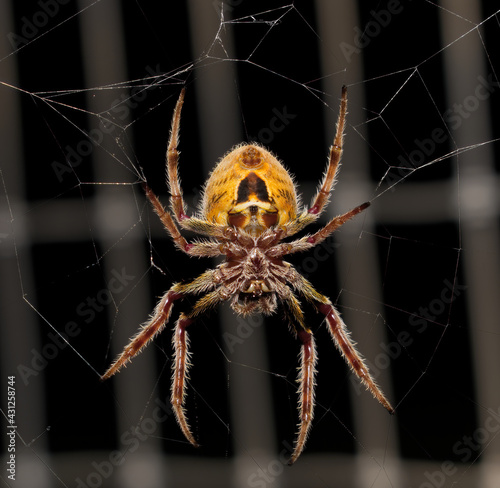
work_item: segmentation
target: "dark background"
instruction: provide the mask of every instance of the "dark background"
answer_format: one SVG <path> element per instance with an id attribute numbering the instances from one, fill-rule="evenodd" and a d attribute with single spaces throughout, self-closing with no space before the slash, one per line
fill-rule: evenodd
<path id="1" fill-rule="evenodd" d="M 2 251 L 2 382 L 10 374 L 17 375 L 19 482 L 0 475 L 6 486 L 29 486 L 29 474 L 40 473 L 39 486 L 77 486 L 77 478 L 101 486 L 122 486 L 127 460 L 107 477 L 88 477 L 111 451 L 124 449 L 122 434 L 152 415 L 156 398 L 168 399 L 171 362 L 171 326 L 122 375 L 121 383 L 99 383 L 100 375 L 173 282 L 190 279 L 215 263 L 189 258 L 176 251 L 145 201 L 140 184 L 143 176 L 166 204 L 164 157 L 171 115 L 181 87 L 188 86 L 181 127 L 181 178 L 190 211 L 194 211 L 210 168 L 234 143 L 259 139 L 286 163 L 308 202 L 322 173 L 334 128 L 341 86 L 347 83 L 353 120 L 348 119 L 344 165 L 338 185 L 341 196 L 356 186 L 362 168 L 362 194 L 372 202 L 367 222 L 360 218 L 356 231 L 331 239 L 326 260 L 297 256 L 292 260 L 351 320 L 367 318 L 395 358 L 380 372 L 398 413 L 377 426 L 385 436 L 376 448 L 363 444 L 355 403 L 376 402 L 367 395 L 353 395 L 351 376 L 315 311 L 307 309 L 309 324 L 316 334 L 319 358 L 316 419 L 304 456 L 294 468 L 298 482 L 314 472 L 310 486 L 362 486 L 354 459 L 356 455 L 381 460 L 373 475 L 366 473 L 366 486 L 420 486 L 447 461 L 458 470 L 445 481 L 479 480 L 483 454 L 499 453 L 495 432 L 485 430 L 486 408 L 499 408 L 480 395 L 492 385 L 482 374 L 479 344 L 484 341 L 499 349 L 497 304 L 482 312 L 491 322 L 477 323 L 479 297 L 498 295 L 497 281 L 478 280 L 471 269 L 478 261 L 492 275 L 498 275 L 498 256 L 473 245 L 476 230 L 495 244 L 498 231 L 498 198 L 493 198 L 486 214 L 469 212 L 468 174 L 475 178 L 473 199 L 498 193 L 498 87 L 461 123 L 461 131 L 478 124 L 477 115 L 487 110 L 488 129 L 462 157 L 463 141 L 443 114 L 453 106 L 445 56 L 461 47 L 444 45 L 439 6 L 424 1 L 400 2 L 401 12 L 370 36 L 375 14 L 387 10 L 389 2 L 358 2 L 358 18 L 346 43 L 365 42 L 349 64 L 339 51 L 328 53 L 336 70 L 324 72 L 317 2 L 241 1 L 225 4 L 225 24 L 208 38 L 204 52 L 195 46 L 187 2 L 121 2 L 119 6 L 124 71 L 120 79 L 110 78 L 97 61 L 91 83 L 83 51 L 83 18 L 108 2 L 57 4 L 45 23 L 40 2 L 10 2 L 10 31 L 2 32 L 1 97 L 13 101 L 16 120 L 2 116 L 5 148 L 15 131 L 21 150 L 6 149 L 1 159 Z M 217 311 L 190 328 L 193 361 L 187 407 L 195 435 L 204 445 L 198 452 L 185 443 L 171 416 L 133 454 L 157 455 L 170 474 L 157 474 L 160 483 L 190 484 L 192 480 L 226 480 L 228 486 L 253 485 L 250 476 L 260 468 L 269 473 L 284 444 L 292 442 L 297 420 L 295 379 L 299 347 L 279 313 L 254 329 L 264 333 L 265 343 L 254 363 L 241 362 L 228 352 L 224 333 L 239 334 L 237 319 Z M 261 422 L 274 424 L 268 458 L 233 434 L 231 395 L 241 369 L 263 377 L 270 389 L 271 413 Z M 463 20 L 463 32 L 478 39 L 476 55 L 486 67 L 478 76 L 497 78 L 499 25 L 493 2 L 483 1 L 477 30 L 472 19 Z M 224 69 L 231 69 L 231 93 L 238 117 L 230 119 L 218 98 L 207 104 L 213 109 L 207 122 L 200 113 L 202 89 Z M 375 252 L 376 296 L 363 293 L 363 277 L 338 260 L 337 247 L 345 249 L 355 269 L 366 247 Z M 100 145 L 89 145 L 87 135 L 102 119 L 116 124 Z M 282 107 L 295 116 L 280 132 L 262 132 Z M 110 280 L 124 269 L 133 278 L 117 294 L 110 293 Z M 410 154 L 438 128 L 442 138 L 428 153 Z M 266 486 L 281 482 L 293 487 L 294 475 L 275 467 L 277 475 L 266 478 Z M 384 348 L 374 339 L 372 357 L 362 344 L 371 337 L 353 336 L 372 364 Z M 250 464 L 246 484 L 236 480 L 238 461 Z M 349 195 L 349 204 L 335 199 L 333 214 L 360 202 Z M 465 435 L 485 443 L 459 452 Z M 28 22 L 38 19 L 42 24 L 27 43 Z M 71 322 L 77 332 L 65 342 L 57 342 L 56 333 L 68 333 Z M 383 452 L 393 455 L 401 471 L 392 472 Z M 351 160 L 358 146 L 363 147 L 366 161 Z M 220 2 L 212 2 L 210 11 L 216 20 L 220 15 Z M 70 148 L 92 148 L 75 159 Z M 341 16 L 346 2 L 336 1 L 336 15 Z M 487 150 L 492 164 L 470 167 L 485 159 Z M 132 372 L 144 355 L 149 363 Z"/>

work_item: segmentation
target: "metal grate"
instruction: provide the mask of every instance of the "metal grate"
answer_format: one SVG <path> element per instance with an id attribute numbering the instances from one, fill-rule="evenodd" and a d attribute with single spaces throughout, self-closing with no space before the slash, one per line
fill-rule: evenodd
<path id="1" fill-rule="evenodd" d="M 5 192 L 1 200 L 1 375 L 17 374 L 18 481 L 3 480 L 7 486 L 495 486 L 499 478 L 500 444 L 496 436 L 500 394 L 495 380 L 500 369 L 498 165 L 495 167 L 495 86 L 480 80 L 496 79 L 492 40 L 499 36 L 494 27 L 484 21 L 489 3 L 479 1 L 443 2 L 416 6 L 401 2 L 401 10 L 383 25 L 382 5 L 371 8 L 354 2 L 296 2 L 282 10 L 292 12 L 280 23 L 311 27 L 311 35 L 304 38 L 320 82 L 301 72 L 290 74 L 315 94 L 339 94 L 341 83 L 350 85 L 349 125 L 340 180 L 332 204 L 331 216 L 373 198 L 373 205 L 364 218 L 352 223 L 335 237 L 333 253 L 310 270 L 320 287 L 341 292 L 333 297 L 361 350 L 377 369 L 381 386 L 399 407 L 393 419 L 364 393 L 361 393 L 317 324 L 320 347 L 318 397 L 315 425 L 306 453 L 292 469 L 283 465 L 296 422 L 295 343 L 275 328 L 287 332 L 280 320 L 247 324 L 244 347 L 228 347 L 226 336 L 242 325 L 227 308 L 203 321 L 192 337 L 195 363 L 189 406 L 195 431 L 205 439 L 201 454 L 183 443 L 166 405 L 169 399 L 169 336 L 161 339 L 109 385 L 98 384 L 97 377 L 153 308 L 156 296 L 188 270 L 191 276 L 205 264 L 180 261 L 148 208 L 129 161 L 142 168 L 153 188 L 164 191 L 162 163 L 169 119 L 180 85 L 187 79 L 190 99 L 183 115 L 181 168 L 188 201 L 195 203 L 199 194 L 190 190 L 203 182 L 213 164 L 230 146 L 258 132 L 243 94 L 253 90 L 255 106 L 281 110 L 281 100 L 293 100 L 296 84 L 284 82 L 290 66 L 259 50 L 259 63 L 246 61 L 245 31 L 219 22 L 219 2 L 192 1 L 163 8 L 115 1 L 55 3 L 32 41 L 12 54 L 12 35 L 0 54 L 1 170 Z M 290 126 L 282 135 L 271 132 L 273 151 L 282 156 L 309 197 L 320 174 L 337 116 L 335 100 L 328 99 L 322 114 L 320 102 L 309 108 L 286 101 L 290 114 L 301 109 L 296 126 L 308 132 L 305 137 Z M 99 116 L 114 106 L 117 98 L 146 83 L 158 60 L 166 78 L 146 89 L 150 110 L 121 112 L 119 138 L 107 137 L 75 163 L 80 180 L 53 163 L 71 157 L 65 138 L 74 146 L 85 139 L 78 128 L 99 130 Z M 422 100 L 441 113 L 480 90 L 473 118 L 447 134 L 440 150 L 422 146 L 443 120 L 434 121 Z M 22 33 L 35 11 L 23 11 L 14 1 L 0 4 L 0 33 Z M 89 86 L 90 90 L 75 93 L 73 106 L 85 106 L 81 114 L 61 104 L 57 114 L 44 101 L 47 84 L 57 102 L 57 90 Z M 226 21 L 280 6 L 226 2 Z M 401 169 L 399 156 L 407 159 L 415 146 L 424 152 L 424 163 L 434 161 L 427 170 Z M 413 51 L 402 32 L 413 14 L 420 23 L 420 50 Z M 409 176 L 391 189 L 379 184 L 384 163 L 391 177 Z M 210 48 L 240 62 L 216 62 L 199 56 Z M 65 38 L 73 51 L 68 52 L 68 80 L 59 79 Z M 33 67 L 39 52 L 53 50 L 56 63 Z M 412 321 L 426 319 L 427 334 L 402 335 L 412 329 Z M 346 55 L 365 26 L 369 42 Z M 428 319 L 422 309 L 444 305 L 441 312 Z M 132 428 L 148 432 L 143 441 L 134 437 Z M 269 34 L 282 43 L 278 27 Z M 387 137 L 387 154 L 377 138 Z M 118 451 L 128 450 L 125 461 L 119 461 Z M 272 82 L 291 90 L 283 95 Z M 466 435 L 481 443 L 463 444 Z M 187 72 L 169 78 L 182 65 Z M 380 46 L 392 46 L 383 58 Z M 393 356 L 387 366 L 377 361 Z M 116 80 L 127 80 L 122 91 Z"/>

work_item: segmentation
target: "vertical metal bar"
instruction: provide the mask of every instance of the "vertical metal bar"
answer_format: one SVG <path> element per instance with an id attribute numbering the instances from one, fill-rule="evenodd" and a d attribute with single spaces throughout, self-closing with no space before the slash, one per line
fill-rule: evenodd
<path id="1" fill-rule="evenodd" d="M 356 289 L 355 296 L 345 292 L 340 295 L 339 310 L 364 356 L 372 360 L 380 352 L 379 344 L 387 340 L 382 323 L 373 318 L 384 315 L 380 305 L 382 300 L 377 252 L 373 241 L 359 239 L 359 248 L 353 248 L 352 243 L 362 230 L 372 232 L 375 225 L 370 208 L 366 213 L 347 225 L 336 237 L 340 245 L 335 253 L 337 274 L 346 281 L 340 283 L 347 290 Z M 397 442 L 395 432 L 395 420 L 390 418 L 385 410 L 368 395 L 357 395 L 353 391 L 352 398 L 358 454 L 358 486 L 386 486 L 389 482 L 397 487 L 400 477 Z M 344 46 L 353 46 L 355 33 L 352 27 L 360 24 L 356 2 L 317 0 L 318 33 L 322 41 L 320 51 L 324 79 L 323 86 L 327 94 L 340 94 L 341 85 L 353 83 L 363 79 L 363 53 L 348 53 Z M 360 109 L 364 104 L 364 90 L 357 86 L 349 92 L 348 115 L 343 160 L 339 181 L 329 209 L 332 217 L 370 199 L 369 158 L 365 144 L 357 143 L 358 134 L 348 128 L 362 123 L 363 114 Z M 331 100 L 327 103 L 335 110 L 326 111 L 326 139 L 332 142 L 339 105 Z M 389 374 L 383 374 L 377 380 L 388 398 L 393 398 Z M 359 297 L 369 297 L 373 307 L 368 314 L 355 313 L 359 308 Z"/>
<path id="2" fill-rule="evenodd" d="M 256 365 L 256 358 L 260 358 L 259 369 L 267 370 L 265 339 L 263 327 L 254 327 L 251 336 L 239 347 L 232 351 L 226 348 L 225 352 L 229 361 L 230 380 L 229 387 L 230 408 L 232 421 L 230 426 L 236 455 L 236 462 L 233 478 L 233 486 L 244 486 L 248 481 L 248 477 L 261 462 L 267 462 L 273 450 L 275 442 L 269 381 L 268 374 L 256 374 L 254 370 L 243 365 L 248 364 Z M 235 80 L 237 75 L 233 63 L 222 62 L 204 70 L 198 71 L 196 87 L 203 153 L 204 172 L 207 176 L 217 160 L 235 144 L 241 140 L 240 121 Z M 188 4 L 192 39 L 193 58 L 206 51 L 220 25 L 219 13 L 214 7 L 215 3 L 198 0 L 190 0 Z M 220 314 L 223 332 L 237 334 L 237 327 L 241 322 L 227 306 L 222 306 Z M 225 51 L 231 56 L 234 48 L 231 25 L 226 25 L 223 30 Z M 229 14 L 223 10 L 224 16 Z"/>
<path id="3" fill-rule="evenodd" d="M 497 207 L 497 178 L 494 167 L 493 145 L 488 144 L 457 156 L 457 177 L 459 184 L 461 243 L 467 289 L 466 294 L 470 318 L 475 382 L 477 394 L 478 426 L 485 428 L 492 410 L 498 414 L 500 407 L 500 390 L 498 386 L 498 375 L 500 371 L 500 341 L 491 339 L 499 335 L 500 303 L 498 299 L 500 261 L 499 257 L 500 241 Z M 487 81 L 492 75 L 486 62 L 480 28 L 462 36 L 466 31 L 470 30 L 482 20 L 482 6 L 479 0 L 440 0 L 440 19 L 442 30 L 442 44 L 446 46 L 451 43 L 443 52 L 449 107 L 462 106 L 463 119 L 459 127 L 451 128 L 453 140 L 458 149 L 472 144 L 486 142 L 492 138 L 489 98 L 492 88 Z M 481 452 L 480 481 L 482 488 L 496 487 L 500 478 L 500 443 L 492 442 Z"/>
<path id="4" fill-rule="evenodd" d="M 125 268 L 126 274 L 138 279 L 144 271 L 140 263 L 148 253 L 140 241 L 140 233 L 128 232 L 138 217 L 136 208 L 131 203 L 131 192 L 118 190 L 129 188 L 104 185 L 96 185 L 92 217 L 95 223 L 95 236 L 103 250 L 114 249 L 103 258 L 103 276 L 109 277 Z M 111 0 L 93 5 L 79 16 L 82 34 L 82 49 L 86 86 L 100 86 L 127 80 L 125 41 L 121 1 Z M 119 437 L 133 425 L 139 426 L 145 415 L 145 399 L 154 398 L 156 371 L 153 352 L 149 350 L 134 361 L 134 368 L 130 368 L 113 378 L 116 395 Z M 165 463 L 160 459 L 161 445 L 159 432 L 151 436 L 141 449 L 127 456 L 127 460 L 117 472 L 120 486 L 159 485 L 165 482 Z M 118 354 L 150 313 L 147 287 L 140 286 L 122 303 L 116 312 L 110 307 L 109 319 L 113 327 L 111 356 Z M 95 150 L 92 155 L 95 178 L 97 182 L 130 182 L 134 176 L 122 170 L 123 166 L 110 162 L 107 151 Z M 90 92 L 87 101 L 88 110 L 93 113 L 100 113 L 111 109 L 114 101 L 122 94 L 118 91 L 110 90 L 94 98 L 94 92 Z M 103 139 L 101 145 L 111 153 L 116 153 L 114 136 Z M 90 117 L 91 129 L 98 125 L 97 117 Z M 121 238 L 127 231 L 127 245 L 121 245 Z M 92 2 L 79 0 L 80 9 Z M 129 154 L 125 152 L 119 156 L 125 159 Z M 131 120 L 121 120 L 124 125 Z"/>
<path id="5" fill-rule="evenodd" d="M 0 118 L 0 146 L 2 150 L 2 164 L 0 168 L 6 192 L 1 188 L 0 210 L 2 222 L 0 230 L 0 307 L 2 311 L 2 325 L 0 329 L 2 409 L 6 406 L 4 392 L 7 388 L 7 375 L 16 375 L 16 421 L 19 436 L 16 440 L 16 478 L 12 485 L 50 487 L 51 474 L 39 461 L 37 455 L 48 458 L 47 436 L 43 435 L 47 425 L 45 386 L 39 370 L 33 367 L 33 351 L 41 355 L 43 346 L 39 329 L 40 319 L 23 299 L 23 292 L 31 304 L 36 307 L 36 301 L 32 293 L 34 289 L 34 272 L 31 251 L 32 242 L 26 212 L 25 164 L 22 147 L 27 141 L 22 141 L 22 117 L 21 98 L 16 89 L 0 84 L 0 104 L 2 111 Z M 18 55 L 7 57 L 14 48 L 4 41 L 0 46 L 0 80 L 18 86 Z M 15 33 L 11 1 L 0 2 L 0 33 Z M 31 449 L 23 446 L 38 437 Z M 3 471 L 2 479 L 9 474 Z M 6 419 L 2 418 L 4 426 Z M 10 214 L 12 209 L 13 221 Z"/>

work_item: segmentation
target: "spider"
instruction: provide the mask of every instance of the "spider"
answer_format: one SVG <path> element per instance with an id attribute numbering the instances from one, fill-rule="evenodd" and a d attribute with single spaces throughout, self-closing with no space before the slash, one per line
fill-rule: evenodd
<path id="1" fill-rule="evenodd" d="M 309 208 L 299 209 L 300 202 L 293 179 L 281 163 L 267 150 L 259 144 L 242 144 L 235 147 L 219 161 L 206 183 L 198 216 L 187 215 L 178 173 L 180 117 L 186 89 L 181 90 L 173 115 L 166 159 L 167 181 L 170 192 L 170 212 L 166 210 L 152 190 L 144 183 L 145 194 L 178 249 L 193 257 L 208 257 L 225 256 L 225 261 L 214 269 L 209 269 L 190 282 L 174 284 L 163 296 L 150 317 L 102 377 L 107 380 L 140 352 L 163 330 L 171 314 L 174 302 L 190 295 L 201 295 L 189 312 L 181 312 L 174 329 L 173 340 L 174 353 L 171 403 L 177 421 L 186 439 L 194 446 L 198 446 L 189 426 L 184 407 L 186 379 L 189 362 L 187 327 L 202 314 L 226 300 L 235 312 L 244 316 L 254 313 L 273 314 L 280 303 L 292 322 L 291 329 L 301 344 L 299 383 L 299 416 L 298 431 L 289 463 L 293 464 L 303 451 L 313 421 L 316 354 L 314 336 L 305 321 L 298 295 L 313 305 L 324 316 L 334 343 L 352 370 L 371 393 L 392 414 L 394 410 L 372 377 L 365 362 L 357 351 L 344 322 L 330 300 L 319 292 L 283 258 L 287 255 L 308 250 L 322 242 L 337 229 L 369 206 L 368 202 L 332 219 L 316 232 L 288 242 L 284 240 L 318 220 L 329 201 L 340 163 L 347 106 L 347 89 L 344 85 L 335 136 L 325 173 Z M 189 243 L 181 234 L 180 229 L 195 232 L 209 238 Z"/>

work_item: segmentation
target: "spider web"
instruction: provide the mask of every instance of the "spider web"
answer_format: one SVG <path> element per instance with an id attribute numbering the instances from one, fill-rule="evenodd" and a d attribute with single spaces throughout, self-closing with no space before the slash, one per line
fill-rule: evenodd
<path id="1" fill-rule="evenodd" d="M 24 5 L 3 3 L 0 95 L 2 102 L 1 218 L 0 225 L 2 338 L 0 368 L 4 393 L 10 375 L 16 376 L 15 482 L 5 468 L 0 475 L 5 486 L 149 486 L 172 485 L 436 487 L 447 486 L 498 486 L 500 397 L 495 379 L 499 370 L 498 279 L 498 69 L 499 12 L 492 2 L 406 1 L 368 2 L 242 1 L 191 2 L 165 6 L 142 2 L 82 1 L 74 4 L 50 0 Z M 172 283 L 192 278 L 216 263 L 188 259 L 176 251 L 143 196 L 144 180 L 167 203 L 163 164 L 171 114 L 181 87 L 188 87 L 181 126 L 181 178 L 190 212 L 196 212 L 202 185 L 217 159 L 240 141 L 258 141 L 273 151 L 293 173 L 307 204 L 323 171 L 333 137 L 342 84 L 348 85 L 349 110 L 342 167 L 326 219 L 368 200 L 373 205 L 311 253 L 295 257 L 293 264 L 337 306 L 377 379 L 398 411 L 392 418 L 361 388 L 338 354 L 318 314 L 305 307 L 318 347 L 316 414 L 307 449 L 294 467 L 286 467 L 297 424 L 296 378 L 299 348 L 280 313 L 268 319 L 236 317 L 226 306 L 190 327 L 192 365 L 186 409 L 201 449 L 195 451 L 183 438 L 168 407 L 172 352 L 169 326 L 127 369 L 103 385 L 98 379 Z M 2 461 L 9 459 L 9 428 L 2 427 Z M 8 425 L 7 394 L 1 394 L 3 425 Z M 188 299 L 173 312 L 189 307 Z"/>

